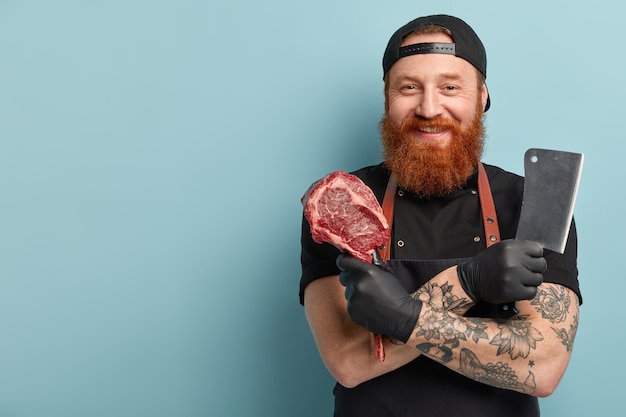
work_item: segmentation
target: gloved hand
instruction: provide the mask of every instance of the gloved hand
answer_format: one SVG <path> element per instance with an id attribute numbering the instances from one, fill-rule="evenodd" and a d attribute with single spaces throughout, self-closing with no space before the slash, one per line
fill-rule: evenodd
<path id="1" fill-rule="evenodd" d="M 422 302 L 411 297 L 395 276 L 379 267 L 362 261 L 347 255 L 340 255 L 337 259 L 337 266 L 341 269 L 340 282 L 346 287 L 345 294 L 348 304 L 348 313 L 353 321 L 374 333 L 385 335 L 406 343 L 414 329 L 421 310 Z"/>
<path id="2" fill-rule="evenodd" d="M 493 245 L 464 263 L 458 265 L 457 271 L 462 287 L 472 300 L 476 302 L 481 300 L 493 304 L 497 304 L 513 302 L 518 300 L 534 298 L 537 292 L 537 288 L 543 281 L 543 273 L 547 267 L 547 263 L 543 256 L 543 248 L 539 243 L 531 241 L 505 240 Z"/>

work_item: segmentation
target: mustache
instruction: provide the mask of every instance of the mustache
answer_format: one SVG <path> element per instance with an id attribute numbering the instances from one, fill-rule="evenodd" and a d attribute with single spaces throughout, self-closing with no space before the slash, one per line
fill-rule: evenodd
<path id="1" fill-rule="evenodd" d="M 417 117 L 417 118 L 406 119 L 401 122 L 400 131 L 403 135 L 413 130 L 451 130 L 455 132 L 460 132 L 460 123 L 454 120 L 438 117 L 434 119 L 425 119 Z"/>

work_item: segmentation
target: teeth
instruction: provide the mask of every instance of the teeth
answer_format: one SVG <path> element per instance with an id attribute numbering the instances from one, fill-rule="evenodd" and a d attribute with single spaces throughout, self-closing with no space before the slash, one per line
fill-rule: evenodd
<path id="1" fill-rule="evenodd" d="M 432 128 L 427 127 L 420 129 L 420 130 L 427 133 L 437 133 L 441 132 L 441 130 L 436 128 Z"/>

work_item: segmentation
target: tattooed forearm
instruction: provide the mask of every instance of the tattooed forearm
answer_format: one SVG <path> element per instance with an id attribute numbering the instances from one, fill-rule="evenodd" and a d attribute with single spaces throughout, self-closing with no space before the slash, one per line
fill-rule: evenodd
<path id="1" fill-rule="evenodd" d="M 533 394 L 536 390 L 536 385 L 534 375 L 530 370 L 524 382 L 519 382 L 518 377 L 510 366 L 502 362 L 482 364 L 476 355 L 468 349 L 462 348 L 460 354 L 460 369 L 461 373 L 477 381 L 493 386 L 506 389 L 522 391 L 528 394 Z"/>
<path id="2" fill-rule="evenodd" d="M 452 286 L 448 284 L 426 283 L 414 296 L 420 299 L 429 308 L 424 308 L 414 335 L 421 341 L 414 346 L 425 355 L 451 368 L 456 368 L 460 374 L 479 382 L 500 388 L 532 394 L 536 392 L 535 374 L 530 370 L 534 364 L 533 353 L 538 347 L 539 342 L 544 341 L 544 336 L 529 318 L 531 316 L 522 314 L 510 320 L 498 320 L 476 317 L 465 317 L 457 313 L 468 306 L 468 300 L 453 296 Z M 491 356 L 478 356 L 478 352 L 489 352 Z M 528 368 L 519 362 L 527 358 Z M 493 358 L 481 364 L 485 357 Z M 501 360 L 495 359 L 502 356 Z"/>
<path id="3" fill-rule="evenodd" d="M 470 308 L 473 302 L 467 298 L 462 298 L 453 294 L 453 286 L 446 282 L 441 284 L 428 282 L 416 292 L 415 297 L 420 299 L 424 303 L 428 303 L 438 310 L 445 310 L 461 315 Z"/>
<path id="4" fill-rule="evenodd" d="M 465 341 L 470 339 L 476 342 L 481 339 L 488 339 L 486 331 L 487 326 L 484 322 L 479 320 L 454 316 L 445 310 L 430 309 L 424 312 L 421 320 L 421 325 L 416 330 L 416 336 L 421 337 L 430 342 L 430 344 L 440 346 L 447 346 L 452 349 L 459 347 L 461 341 Z"/>
<path id="5" fill-rule="evenodd" d="M 552 327 L 552 329 L 557 335 L 561 342 L 566 348 L 567 352 L 571 352 L 573 348 L 574 341 L 578 326 L 578 316 L 575 314 L 573 323 L 570 325 L 569 330 L 562 328 L 556 328 Z"/>
<path id="6" fill-rule="evenodd" d="M 481 339 L 488 339 L 487 331 L 487 324 L 490 320 L 478 318 L 465 318 L 450 314 L 449 308 L 460 300 L 451 298 L 448 303 L 445 295 L 449 293 L 449 285 L 424 285 L 418 295 L 421 301 L 427 303 L 432 307 L 423 313 L 421 324 L 416 330 L 416 336 L 424 338 L 428 343 L 421 346 L 438 346 L 440 350 L 445 347 L 449 349 L 457 349 L 462 341 L 473 340 L 476 344 Z M 489 343 L 498 347 L 497 355 L 508 354 L 513 359 L 528 357 L 531 349 L 536 349 L 538 341 L 543 341 L 543 335 L 530 322 L 526 321 L 528 316 L 520 315 L 516 319 L 498 323 L 499 333 L 492 338 Z M 425 353 L 429 352 L 417 347 Z"/>
<path id="7" fill-rule="evenodd" d="M 465 317 L 468 308 L 474 305 L 456 288 L 441 281 L 424 284 L 413 296 L 420 299 L 423 305 L 412 339 L 414 347 L 424 355 L 461 374 L 478 382 L 504 389 L 535 395 L 549 395 L 553 387 L 554 375 L 566 366 L 567 353 L 571 352 L 578 323 L 578 310 L 573 292 L 565 287 L 548 283 L 539 287 L 537 296 L 531 301 L 523 301 L 522 312 L 513 318 L 506 320 L 481 317 Z"/>
<path id="8" fill-rule="evenodd" d="M 453 357 L 452 349 L 444 345 L 438 345 L 430 343 L 423 343 L 416 346 L 417 349 L 431 357 L 439 359 L 443 363 L 447 363 L 451 361 Z"/>
<path id="9" fill-rule="evenodd" d="M 531 301 L 531 305 L 535 306 L 536 311 L 540 313 L 544 319 L 548 319 L 550 322 L 555 323 L 563 322 L 568 316 L 571 301 L 567 288 L 560 286 L 550 286 L 546 288 L 538 287 L 538 291 L 536 297 Z"/>
<path id="10" fill-rule="evenodd" d="M 498 347 L 497 355 L 509 354 L 512 360 L 520 357 L 527 358 L 530 353 L 531 349 L 536 349 L 538 341 L 542 341 L 544 338 L 540 331 L 534 327 L 530 322 L 525 321 L 528 316 L 520 315 L 514 319 L 502 323 L 498 325 L 499 333 L 489 343 Z"/>

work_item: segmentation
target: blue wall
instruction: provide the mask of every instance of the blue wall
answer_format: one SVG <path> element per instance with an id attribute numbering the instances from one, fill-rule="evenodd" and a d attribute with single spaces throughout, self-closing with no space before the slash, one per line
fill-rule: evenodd
<path id="1" fill-rule="evenodd" d="M 626 368 L 621 356 L 623 295 L 626 288 L 621 265 L 624 230 L 619 219 L 624 198 L 600 201 L 624 181 L 623 101 L 626 96 L 623 9 L 619 1 L 524 1 L 436 2 L 352 0 L 287 1 L 113 0 L 7 1 L 0 1 L 0 415 L 9 417 L 138 416 L 331 416 L 333 382 L 320 361 L 297 298 L 299 273 L 300 196 L 312 181 L 335 169 L 351 170 L 380 161 L 377 124 L 382 112 L 381 56 L 388 37 L 398 27 L 418 15 L 443 12 L 462 16 L 475 28 L 487 46 L 492 107 L 488 115 L 488 145 L 484 160 L 521 174 L 523 152 L 531 146 L 585 152 L 586 164 L 576 211 L 580 240 L 580 277 L 585 299 L 572 363 L 556 394 L 542 402 L 545 416 L 624 416 L 620 389 Z"/>

